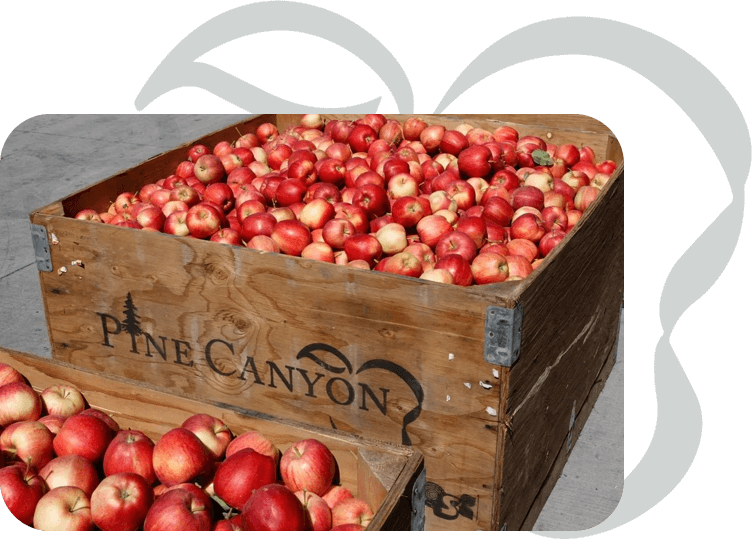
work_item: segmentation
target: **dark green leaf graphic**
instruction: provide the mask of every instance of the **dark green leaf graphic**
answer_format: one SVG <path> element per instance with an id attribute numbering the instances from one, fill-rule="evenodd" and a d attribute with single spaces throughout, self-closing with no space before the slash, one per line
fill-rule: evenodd
<path id="1" fill-rule="evenodd" d="M 670 343 L 671 334 L 680 316 L 710 288 L 724 271 L 736 248 L 741 228 L 744 206 L 744 186 L 749 174 L 752 157 L 750 134 L 740 109 L 722 83 L 703 65 L 680 48 L 654 34 L 620 22 L 586 17 L 568 17 L 535 23 L 504 36 L 485 50 L 462 71 L 440 102 L 436 112 L 440 112 L 471 87 L 492 74 L 519 63 L 552 56 L 581 55 L 595 56 L 619 63 L 647 78 L 676 102 L 697 126 L 717 156 L 727 175 L 733 194 L 733 201 L 675 264 L 665 283 L 660 303 L 660 317 L 664 333 L 657 345 L 655 356 L 655 377 L 658 411 L 656 430 L 650 446 L 640 463 L 625 480 L 622 500 L 612 515 L 601 524 L 586 531 L 541 534 L 554 537 L 583 537 L 613 529 L 635 519 L 662 501 L 685 476 L 699 448 L 702 430 L 702 414 L 699 401 Z"/>
<path id="2" fill-rule="evenodd" d="M 174 89 L 187 86 L 200 87 L 247 111 L 308 112 L 314 109 L 318 112 L 374 112 L 379 105 L 381 96 L 367 102 L 339 108 L 327 109 L 310 104 L 300 104 L 276 97 L 247 82 L 210 65 L 195 61 L 212 49 L 238 38 L 263 32 L 292 31 L 320 37 L 338 45 L 351 52 L 371 68 L 385 83 L 391 92 L 401 113 L 413 110 L 413 95 L 410 83 L 402 67 L 389 50 L 362 27 L 335 13 L 315 6 L 287 1 L 274 1 L 251 4 L 232 9 L 205 22 L 182 40 L 164 59 L 146 82 L 135 101 L 136 110 L 142 110 L 157 98 Z"/>

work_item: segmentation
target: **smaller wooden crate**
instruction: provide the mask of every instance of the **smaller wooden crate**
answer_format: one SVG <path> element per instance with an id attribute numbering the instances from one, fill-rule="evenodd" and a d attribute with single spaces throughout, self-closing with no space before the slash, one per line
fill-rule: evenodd
<path id="1" fill-rule="evenodd" d="M 155 441 L 170 429 L 178 427 L 192 414 L 205 413 L 222 419 L 236 435 L 249 430 L 258 430 L 273 441 L 282 452 L 298 440 L 314 437 L 328 446 L 336 458 L 339 468 L 341 484 L 369 503 L 376 514 L 366 530 L 404 531 L 423 530 L 425 510 L 425 471 L 422 453 L 411 448 L 370 441 L 348 435 L 269 418 L 205 404 L 142 387 L 136 384 L 125 383 L 80 371 L 52 360 L 6 349 L 0 347 L 0 363 L 7 363 L 23 374 L 38 392 L 51 385 L 63 383 L 72 385 L 81 391 L 92 408 L 100 409 L 115 419 L 123 429 L 135 429 L 143 432 Z"/>

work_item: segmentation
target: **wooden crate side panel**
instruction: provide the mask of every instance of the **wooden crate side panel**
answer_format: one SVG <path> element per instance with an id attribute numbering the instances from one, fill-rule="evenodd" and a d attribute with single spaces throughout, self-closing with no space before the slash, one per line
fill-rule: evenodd
<path id="1" fill-rule="evenodd" d="M 507 427 L 502 478 L 501 517 L 510 529 L 519 530 L 536 495 L 528 485 L 543 485 L 569 428 L 572 411 L 580 409 L 603 366 L 613 353 L 616 342 L 623 291 L 623 174 L 603 192 L 598 204 L 589 209 L 588 219 L 576 233 L 567 238 L 567 245 L 553 256 L 548 265 L 522 293 L 519 299 L 524 308 L 522 328 L 522 351 L 519 361 L 511 368 L 511 381 L 505 415 Z"/>
<path id="2" fill-rule="evenodd" d="M 411 443 L 422 451 L 430 464 L 428 480 L 450 495 L 467 501 L 463 524 L 472 529 L 491 518 L 498 415 L 499 397 L 499 382 L 493 375 L 493 366 L 482 360 L 484 316 L 488 304 L 505 304 L 498 287 L 461 288 L 338 267 L 333 265 L 206 242 L 38 214 L 35 219 L 57 235 L 60 243 L 52 248 L 53 272 L 39 274 L 49 316 L 53 357 L 82 369 L 133 380 L 177 395 L 269 413 L 282 418 L 303 418 L 315 425 L 375 437 L 390 443 Z M 457 514 L 438 510 L 436 520 L 456 525 Z M 70 260 L 84 260 L 85 268 L 70 267 Z M 69 265 L 68 273 L 57 275 L 60 265 Z"/>
<path id="3" fill-rule="evenodd" d="M 571 430 L 571 439 L 569 433 L 560 447 L 554 463 L 545 482 L 528 511 L 520 530 L 525 531 L 531 531 L 535 525 L 546 503 L 566 465 L 569 455 L 575 446 L 584 427 L 599 397 L 605 386 L 616 360 L 616 347 L 613 354 L 608 354 L 609 358 L 604 365 L 580 410 L 577 413 L 574 426 Z"/>

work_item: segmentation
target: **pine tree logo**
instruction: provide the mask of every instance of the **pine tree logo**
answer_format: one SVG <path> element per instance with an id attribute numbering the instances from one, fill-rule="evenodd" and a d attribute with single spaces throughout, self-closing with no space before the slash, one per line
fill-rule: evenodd
<path id="1" fill-rule="evenodd" d="M 126 316 L 121 323 L 122 330 L 131 335 L 132 345 L 132 353 L 138 353 L 136 339 L 139 336 L 143 334 L 143 332 L 140 326 L 140 317 L 137 313 L 137 309 L 135 306 L 130 292 L 129 292 L 125 301 L 123 314 Z"/>

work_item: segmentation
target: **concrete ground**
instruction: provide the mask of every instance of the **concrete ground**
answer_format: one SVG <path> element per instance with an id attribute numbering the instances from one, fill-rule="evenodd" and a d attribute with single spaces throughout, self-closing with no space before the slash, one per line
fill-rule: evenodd
<path id="1" fill-rule="evenodd" d="M 187 141 L 239 120 L 244 116 L 197 116 L 185 115 L 163 116 L 130 115 L 116 116 L 81 115 L 47 115 L 32 118 L 19 125 L 4 144 L 0 158 L 0 310 L 0 346 L 49 357 L 50 349 L 29 226 L 29 215 L 31 211 Z M 623 339 L 621 339 L 616 365 L 571 455 L 564 471 L 533 529 L 542 531 L 587 529 L 603 521 L 614 509 L 621 498 L 624 462 L 623 447 Z"/>

